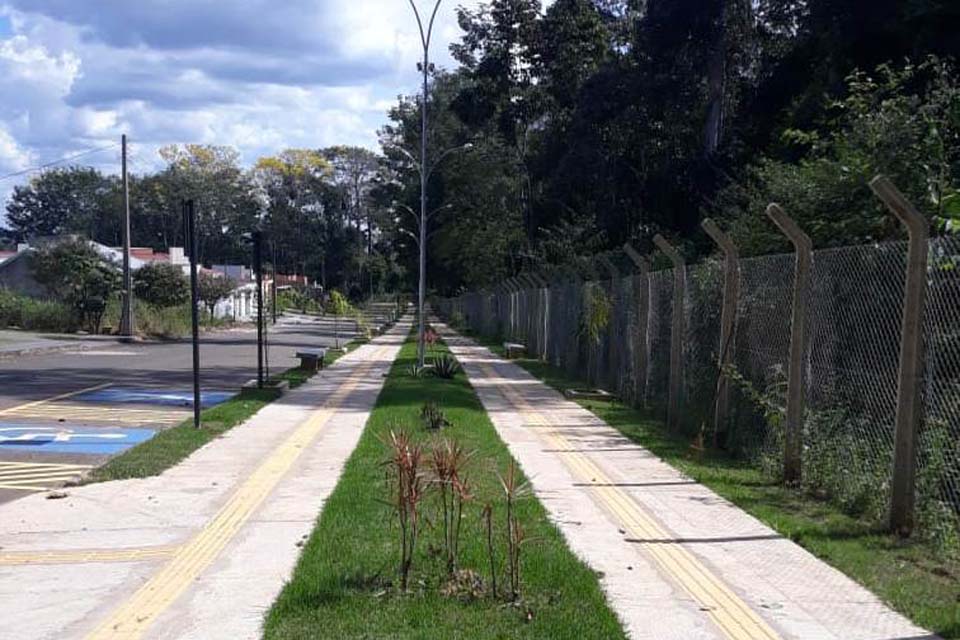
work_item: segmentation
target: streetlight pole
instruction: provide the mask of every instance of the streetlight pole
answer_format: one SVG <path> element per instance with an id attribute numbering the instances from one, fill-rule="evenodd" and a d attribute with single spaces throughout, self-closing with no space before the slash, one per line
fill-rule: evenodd
<path id="1" fill-rule="evenodd" d="M 426 233 L 427 211 L 427 113 L 429 58 L 429 48 L 433 25 L 441 0 L 436 0 L 434 4 L 426 31 L 414 0 L 408 0 L 417 21 L 423 51 L 422 68 L 421 128 L 420 169 L 420 221 L 418 307 L 418 363 L 421 367 L 424 363 L 425 331 L 425 320 L 424 316 L 426 281 Z"/>
<path id="2" fill-rule="evenodd" d="M 131 232 L 128 175 L 127 164 L 127 137 L 124 133 L 121 138 L 122 152 L 123 229 L 123 255 L 122 262 L 123 266 L 122 277 L 123 284 L 120 329 L 120 334 L 124 340 L 132 340 L 134 331 L 132 282 L 130 261 L 131 245 Z"/>

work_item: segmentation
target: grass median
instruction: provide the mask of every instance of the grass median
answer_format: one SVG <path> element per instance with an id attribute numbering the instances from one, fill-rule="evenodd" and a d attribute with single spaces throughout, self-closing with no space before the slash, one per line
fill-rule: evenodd
<path id="1" fill-rule="evenodd" d="M 832 504 L 783 485 L 748 462 L 730 457 L 722 452 L 708 450 L 701 456 L 690 456 L 690 440 L 670 432 L 662 419 L 615 401 L 578 400 L 580 404 L 628 437 L 693 479 L 700 482 L 863 585 L 892 607 L 918 624 L 941 635 L 945 640 L 960 639 L 960 561 L 944 555 L 923 541 L 902 541 L 883 531 L 874 523 L 851 517 Z M 512 360 L 537 378 L 562 392 L 571 388 L 582 389 L 585 383 L 561 370 L 537 359 L 522 358 Z M 502 344 L 471 336 L 502 357 Z"/>
<path id="2" fill-rule="evenodd" d="M 462 372 L 452 379 L 411 375 L 408 370 L 415 361 L 416 344 L 407 341 L 393 365 L 364 432 L 304 549 L 293 576 L 266 617 L 265 637 L 269 639 L 343 638 L 492 639 L 496 638 L 613 639 L 625 637 L 616 618 L 607 605 L 594 573 L 574 556 L 538 501 L 530 495 L 517 503 L 516 512 L 527 537 L 521 549 L 521 597 L 513 602 L 505 598 L 505 510 L 498 473 L 505 474 L 511 458 Z M 451 579 L 444 553 L 439 498 L 431 492 L 422 504 L 423 529 L 414 554 L 408 590 L 401 590 L 398 583 L 400 548 L 398 523 L 390 505 L 385 482 L 388 432 L 403 425 L 416 441 L 435 447 L 439 437 L 454 439 L 475 454 L 466 468 L 473 498 L 463 510 L 457 575 L 468 580 Z M 501 587 L 499 597 L 493 597 L 489 572 L 488 541 L 481 514 L 486 503 L 492 503 L 494 556 Z M 452 425 L 437 434 L 422 426 L 420 410 L 427 400 L 436 402 Z"/>
<path id="3" fill-rule="evenodd" d="M 83 482 L 87 483 L 154 476 L 176 465 L 198 449 L 249 418 L 265 406 L 280 397 L 275 389 L 253 389 L 237 395 L 215 406 L 201 411 L 201 429 L 194 428 L 192 418 L 176 426 L 159 432 L 154 437 L 127 450 L 91 472 Z M 298 368 L 292 368 L 270 379 L 287 381 L 292 389 L 305 383 L 314 373 Z M 347 344 L 342 352 L 328 351 L 324 361 L 325 367 L 333 364 L 338 358 L 367 341 L 359 339 Z"/>

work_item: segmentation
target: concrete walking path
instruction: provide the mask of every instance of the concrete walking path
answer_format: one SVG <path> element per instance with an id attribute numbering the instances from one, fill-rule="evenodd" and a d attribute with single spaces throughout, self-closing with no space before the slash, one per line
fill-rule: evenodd
<path id="1" fill-rule="evenodd" d="M 434 324 L 464 368 L 499 433 L 532 482 L 534 490 L 564 534 L 572 549 L 600 575 L 609 600 L 633 639 L 776 639 L 899 640 L 936 638 L 881 603 L 872 593 L 700 484 L 688 478 L 587 411 L 538 380 L 517 365 L 499 358 L 438 322 Z"/>
<path id="2" fill-rule="evenodd" d="M 328 369 L 158 477 L 110 482 L 68 489 L 68 497 L 53 501 L 38 493 L 0 507 L 0 638 L 97 638 L 244 639 L 260 637 L 263 617 L 291 573 L 301 547 L 357 442 L 389 368 L 409 330 L 410 321 L 401 321 L 391 331 L 344 356 Z"/>

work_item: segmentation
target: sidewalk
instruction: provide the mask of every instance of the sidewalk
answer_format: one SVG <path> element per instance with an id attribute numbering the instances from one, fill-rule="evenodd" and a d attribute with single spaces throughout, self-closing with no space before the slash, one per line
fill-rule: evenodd
<path id="1" fill-rule="evenodd" d="M 902 640 L 935 638 L 884 605 L 867 590 L 700 484 L 684 476 L 586 410 L 540 382 L 517 365 L 501 359 L 439 323 L 434 323 L 470 378 L 499 433 L 532 482 L 533 488 L 574 551 L 602 576 L 603 587 L 632 639 L 773 639 Z"/>
<path id="2" fill-rule="evenodd" d="M 197 452 L 176 467 L 154 478 L 97 484 L 69 489 L 65 499 L 49 500 L 39 493 L 0 507 L 0 638 L 225 638 L 236 639 L 259 638 L 262 618 L 294 567 L 300 548 L 354 447 L 410 324 L 401 320 L 390 332 L 344 356 L 327 370 Z"/>

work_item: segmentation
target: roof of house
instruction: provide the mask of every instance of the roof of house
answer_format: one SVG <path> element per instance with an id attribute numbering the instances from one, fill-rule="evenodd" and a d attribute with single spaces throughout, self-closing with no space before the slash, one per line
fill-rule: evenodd
<path id="1" fill-rule="evenodd" d="M 158 252 L 151 248 L 147 247 L 131 247 L 130 252 L 132 257 L 145 262 L 169 262 L 170 258 L 170 253 Z"/>

